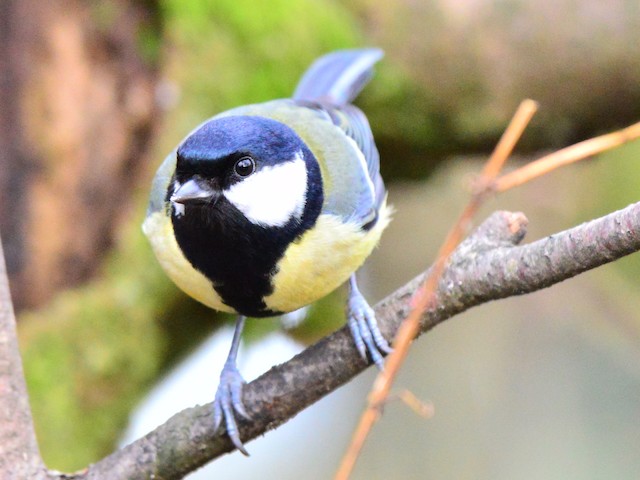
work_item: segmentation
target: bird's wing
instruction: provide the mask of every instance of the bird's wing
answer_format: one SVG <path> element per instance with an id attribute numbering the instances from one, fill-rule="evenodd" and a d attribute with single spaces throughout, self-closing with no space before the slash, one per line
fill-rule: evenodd
<path id="1" fill-rule="evenodd" d="M 354 141 L 364 158 L 368 177 L 367 182 L 372 188 L 373 205 L 368 201 L 372 198 L 365 192 L 359 200 L 357 216 L 366 220 L 373 208 L 374 216 L 384 200 L 385 188 L 379 171 L 380 167 L 379 154 L 376 147 L 369 123 L 363 112 L 351 104 L 372 76 L 374 64 L 382 58 L 383 53 L 380 49 L 368 48 L 364 49 L 343 50 L 330 53 L 319 58 L 312 64 L 302 77 L 293 95 L 293 99 L 297 104 L 314 110 L 328 119 Z"/>
<path id="2" fill-rule="evenodd" d="M 323 115 L 344 132 L 347 137 L 354 141 L 358 149 L 364 157 L 366 172 L 373 189 L 373 196 L 375 200 L 375 210 L 377 211 L 384 200 L 386 192 L 380 172 L 380 158 L 369 123 L 364 113 L 358 108 L 350 104 L 337 106 L 321 102 L 298 101 L 297 104 L 314 110 Z M 372 206 L 362 205 L 368 210 Z"/>

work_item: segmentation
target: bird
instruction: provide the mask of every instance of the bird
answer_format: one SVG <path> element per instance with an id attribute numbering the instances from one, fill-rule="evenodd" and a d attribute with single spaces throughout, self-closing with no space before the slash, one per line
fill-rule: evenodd
<path id="1" fill-rule="evenodd" d="M 336 50 L 315 60 L 302 76 L 291 98 L 280 99 L 234 108 L 214 116 L 193 129 L 163 161 L 153 179 L 148 210 L 142 227 L 162 268 L 174 283 L 191 297 L 213 309 L 238 315 L 231 346 L 212 405 L 216 431 L 223 423 L 228 436 L 238 450 L 249 456 L 239 435 L 238 416 L 250 420 L 242 399 L 244 380 L 237 367 L 236 360 L 246 318 L 271 317 L 303 308 L 348 282 L 347 323 L 359 354 L 382 369 L 385 357 L 392 349 L 377 325 L 375 313 L 359 290 L 355 274 L 376 246 L 393 213 L 380 172 L 380 157 L 366 115 L 352 103 L 373 75 L 373 67 L 384 55 L 378 48 Z"/>

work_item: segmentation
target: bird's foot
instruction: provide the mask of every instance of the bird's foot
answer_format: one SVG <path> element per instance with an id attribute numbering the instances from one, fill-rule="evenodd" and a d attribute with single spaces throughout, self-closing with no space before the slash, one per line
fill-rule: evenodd
<path id="1" fill-rule="evenodd" d="M 234 362 L 227 362 L 223 368 L 220 377 L 220 382 L 214 400 L 214 423 L 216 431 L 224 420 L 226 430 L 227 434 L 237 449 L 248 457 L 249 455 L 240 438 L 236 418 L 236 413 L 246 419 L 250 419 L 242 401 L 242 392 L 245 382 Z"/>
<path id="2" fill-rule="evenodd" d="M 382 370 L 384 363 L 384 354 L 392 353 L 392 349 L 379 330 L 373 309 L 369 305 L 358 289 L 352 286 L 347 303 L 347 314 L 348 324 L 350 329 L 356 346 L 361 356 L 367 361 L 367 353 L 379 369 Z"/>

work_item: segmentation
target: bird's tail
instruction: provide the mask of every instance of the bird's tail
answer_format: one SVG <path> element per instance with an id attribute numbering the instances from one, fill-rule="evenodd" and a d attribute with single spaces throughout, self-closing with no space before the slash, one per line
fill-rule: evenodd
<path id="1" fill-rule="evenodd" d="M 342 50 L 330 53 L 317 59 L 303 75 L 293 95 L 294 100 L 309 101 L 315 101 L 319 100 L 326 101 L 335 105 L 343 105 L 353 101 L 371 78 L 374 64 L 384 56 L 383 51 L 375 48 Z"/>

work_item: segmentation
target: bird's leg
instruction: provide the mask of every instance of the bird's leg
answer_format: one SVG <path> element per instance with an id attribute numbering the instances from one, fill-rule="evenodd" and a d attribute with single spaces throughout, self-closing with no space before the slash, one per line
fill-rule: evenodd
<path id="1" fill-rule="evenodd" d="M 240 438 L 235 416 L 235 412 L 246 419 L 250 418 L 242 402 L 242 392 L 245 382 L 237 367 L 236 362 L 242 332 L 246 318 L 242 315 L 237 318 L 231 347 L 220 376 L 220 382 L 215 395 L 214 406 L 214 422 L 216 430 L 221 425 L 223 418 L 227 434 L 237 449 L 245 455 L 249 455 Z"/>
<path id="2" fill-rule="evenodd" d="M 355 274 L 352 274 L 349 281 L 349 293 L 347 303 L 347 321 L 357 348 L 361 356 L 366 360 L 367 358 L 367 353 L 380 370 L 383 368 L 384 360 L 383 354 L 389 354 L 392 350 L 385 338 L 382 335 L 378 327 L 374 312 L 358 289 L 356 278 Z"/>

